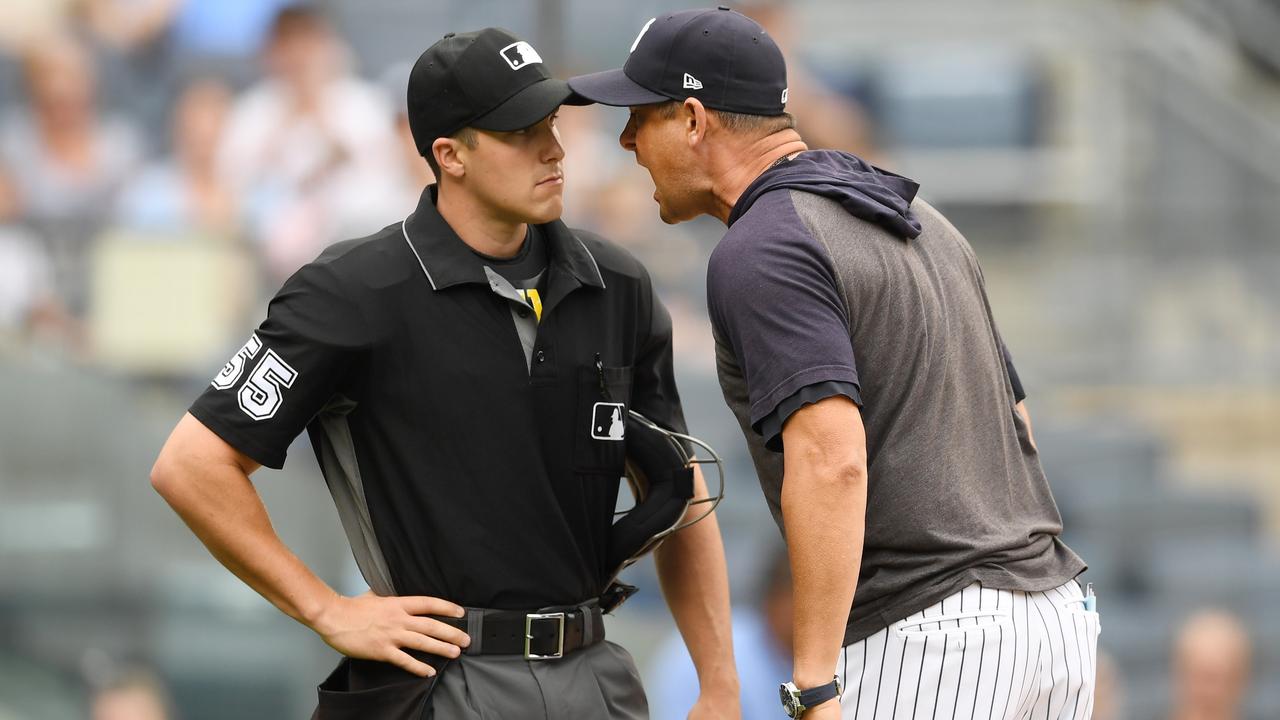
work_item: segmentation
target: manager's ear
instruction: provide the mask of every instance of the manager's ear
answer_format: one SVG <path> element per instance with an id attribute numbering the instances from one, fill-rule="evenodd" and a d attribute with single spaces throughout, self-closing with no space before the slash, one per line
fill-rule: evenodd
<path id="1" fill-rule="evenodd" d="M 689 97 L 684 100 L 680 110 L 680 115 L 683 122 L 688 144 L 692 148 L 697 147 L 705 138 L 708 128 L 709 115 L 706 108 L 697 98 Z"/>
<path id="2" fill-rule="evenodd" d="M 432 143 L 431 150 L 440 169 L 440 175 L 449 175 L 455 178 L 460 178 L 465 175 L 467 147 L 462 141 L 452 138 L 443 137 L 437 139 Z"/>

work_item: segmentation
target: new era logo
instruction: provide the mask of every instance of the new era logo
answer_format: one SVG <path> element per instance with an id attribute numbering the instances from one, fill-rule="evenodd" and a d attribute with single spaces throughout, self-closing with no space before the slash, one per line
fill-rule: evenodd
<path id="1" fill-rule="evenodd" d="M 620 441 L 624 440 L 625 430 L 624 416 L 626 411 L 624 405 L 619 403 L 613 403 L 597 402 L 593 407 L 593 417 L 591 431 L 591 437 L 598 440 L 605 440 Z"/>
<path id="2" fill-rule="evenodd" d="M 688 73 L 685 73 L 683 77 L 683 88 L 697 90 L 703 88 L 703 83 Z"/>
<path id="3" fill-rule="evenodd" d="M 517 70 L 529 64 L 542 63 L 542 59 L 533 47 L 525 41 L 518 41 L 502 49 L 500 53 L 511 69 Z"/>

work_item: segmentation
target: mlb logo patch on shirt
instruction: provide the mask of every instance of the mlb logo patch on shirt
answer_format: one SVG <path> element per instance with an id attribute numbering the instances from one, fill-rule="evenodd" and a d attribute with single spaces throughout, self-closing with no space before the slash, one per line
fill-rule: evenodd
<path id="1" fill-rule="evenodd" d="M 620 403 L 597 402 L 593 407 L 593 417 L 591 431 L 591 438 L 599 440 L 623 441 L 625 434 L 625 406 Z"/>

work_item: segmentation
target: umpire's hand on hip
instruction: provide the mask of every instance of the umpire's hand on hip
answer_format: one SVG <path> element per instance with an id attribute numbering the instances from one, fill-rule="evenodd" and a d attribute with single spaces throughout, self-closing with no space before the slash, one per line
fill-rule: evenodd
<path id="1" fill-rule="evenodd" d="M 387 662 L 421 677 L 432 677 L 436 671 L 430 666 L 412 657 L 405 650 L 410 649 L 455 659 L 470 642 L 469 636 L 459 629 L 423 615 L 463 617 L 466 611 L 460 606 L 441 599 L 423 596 L 395 597 L 377 596 L 370 591 L 355 597 L 335 596 L 318 616 L 312 628 L 334 649 L 349 657 Z"/>

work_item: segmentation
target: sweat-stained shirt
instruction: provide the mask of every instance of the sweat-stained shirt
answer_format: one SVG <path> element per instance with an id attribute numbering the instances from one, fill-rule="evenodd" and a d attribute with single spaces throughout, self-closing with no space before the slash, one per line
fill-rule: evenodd
<path id="1" fill-rule="evenodd" d="M 724 396 L 744 431 L 767 503 L 782 531 L 783 424 L 800 407 L 838 394 L 848 397 L 860 408 L 867 441 L 868 493 L 864 547 L 857 589 L 846 630 L 845 645 L 862 639 L 977 581 L 990 588 L 1040 592 L 1062 584 L 1084 571 L 1085 563 L 1060 540 L 1061 520 L 1026 425 L 1014 407 L 1025 395 L 996 327 L 975 253 L 961 234 L 935 209 L 914 197 L 919 185 L 906 178 L 882 171 L 845 152 L 809 151 L 768 169 L 747 188 L 731 212 L 728 231 L 711 256 L 708 271 L 708 303 L 716 341 L 717 369 Z"/>

